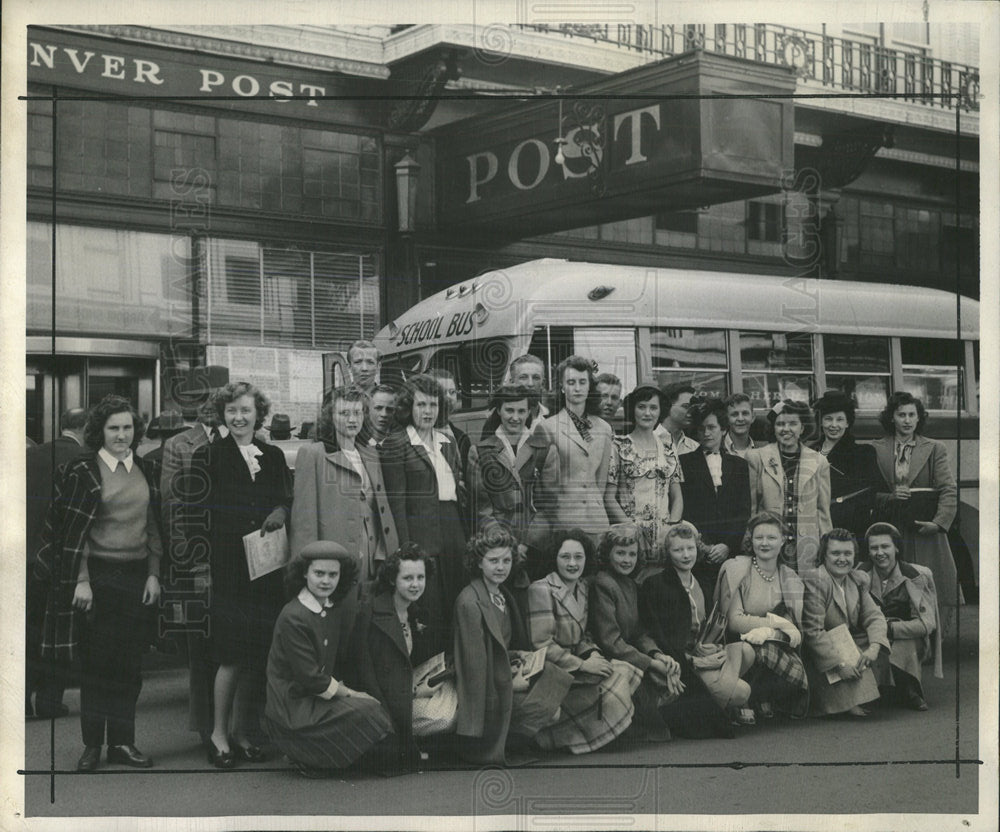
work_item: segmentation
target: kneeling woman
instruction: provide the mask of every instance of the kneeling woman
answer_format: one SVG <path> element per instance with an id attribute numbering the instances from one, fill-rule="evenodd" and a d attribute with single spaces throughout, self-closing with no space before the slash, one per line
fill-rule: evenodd
<path id="1" fill-rule="evenodd" d="M 865 536 L 871 562 L 861 566 L 871 577 L 871 594 L 886 618 L 888 640 L 891 645 L 891 655 L 882 653 L 872 666 L 881 693 L 896 704 L 920 711 L 928 710 L 921 685 L 921 668 L 923 660 L 934 652 L 934 676 L 943 678 L 938 602 L 932 574 L 929 568 L 900 560 L 903 543 L 900 531 L 890 523 L 876 523 L 869 527 Z"/>
<path id="2" fill-rule="evenodd" d="M 604 535 L 598 547 L 599 570 L 593 580 L 590 597 L 590 626 L 598 645 L 605 655 L 630 663 L 643 672 L 643 681 L 635 695 L 636 719 L 632 730 L 648 742 L 669 739 L 669 732 L 658 710 L 660 703 L 680 695 L 683 689 L 680 683 L 681 667 L 659 648 L 640 621 L 638 602 L 638 586 L 634 577 L 641 567 L 642 558 L 639 551 L 641 531 L 633 522 L 613 525 Z"/>
<path id="3" fill-rule="evenodd" d="M 572 684 L 570 673 L 550 665 L 535 682 L 530 694 L 526 691 L 514 691 L 510 651 L 531 648 L 522 614 L 513 595 L 503 584 L 511 574 L 517 542 L 513 535 L 499 523 L 490 523 L 467 544 L 467 566 L 472 579 L 458 596 L 455 609 L 454 652 L 458 698 L 458 718 L 459 754 L 473 762 L 503 764 L 509 736 L 513 745 L 522 745 L 535 736 L 540 728 L 552 722 Z"/>
<path id="4" fill-rule="evenodd" d="M 352 671 L 357 674 L 357 686 L 378 699 L 390 714 L 399 743 L 402 766 L 415 768 L 420 756 L 413 736 L 431 734 L 429 721 L 421 718 L 431 697 L 414 698 L 414 667 L 432 656 L 426 633 L 426 617 L 419 603 L 435 565 L 418 545 L 410 542 L 391 554 L 380 566 L 373 596 L 363 601 L 360 607 L 350 649 L 354 657 Z M 437 692 L 443 696 L 455 694 L 451 681 L 438 686 Z"/>
<path id="5" fill-rule="evenodd" d="M 641 683 L 643 673 L 629 663 L 605 658 L 587 634 L 589 578 L 584 577 L 585 568 L 594 563 L 593 543 L 587 533 L 578 528 L 556 534 L 554 549 L 555 569 L 544 578 L 531 584 L 528 591 L 530 637 L 535 648 L 545 647 L 547 659 L 577 677 L 576 682 L 562 703 L 559 721 L 537 733 L 536 742 L 543 749 L 565 748 L 577 754 L 593 751 L 609 743 L 628 728 L 634 716 L 633 695 Z"/>
<path id="6" fill-rule="evenodd" d="M 723 563 L 716 587 L 716 604 L 720 612 L 726 615 L 729 639 L 740 639 L 753 645 L 755 656 L 754 668 L 748 676 L 752 689 L 750 702 L 760 716 L 771 718 L 776 709 L 797 718 L 804 717 L 808 710 L 808 679 L 800 653 L 804 583 L 794 570 L 779 561 L 786 534 L 782 522 L 776 515 L 764 512 L 750 519 L 747 531 L 753 553 L 751 557 L 738 556 Z"/>
<path id="7" fill-rule="evenodd" d="M 753 665 L 753 651 L 749 644 L 734 644 L 723 648 L 719 645 L 698 641 L 706 619 L 705 592 L 691 571 L 696 563 L 699 537 L 693 524 L 683 521 L 668 529 L 665 542 L 670 566 L 641 583 L 639 595 L 640 616 L 658 648 L 680 665 L 683 690 L 681 697 L 660 709 L 672 735 L 691 738 L 733 737 L 733 730 L 725 709 L 730 709 L 737 722 L 752 723 L 752 713 L 744 707 L 750 695 L 749 685 L 739 677 Z"/>
<path id="8" fill-rule="evenodd" d="M 818 715 L 848 712 L 851 716 L 864 717 L 868 713 L 860 706 L 879 698 L 879 693 L 871 667 L 879 658 L 883 648 L 889 652 L 886 619 L 869 592 L 871 580 L 867 573 L 854 569 L 857 544 L 852 534 L 845 529 L 835 529 L 821 536 L 819 556 L 820 566 L 804 575 L 803 633 L 810 662 L 807 666 L 812 694 L 812 711 Z M 835 629 L 842 626 L 846 628 L 857 649 L 840 639 Z"/>
<path id="9" fill-rule="evenodd" d="M 276 622 L 267 668 L 267 698 L 264 721 L 271 740 L 305 773 L 344 768 L 375 748 L 393 731 L 389 715 L 373 696 L 351 689 L 333 675 L 353 623 L 351 619 L 354 607 L 349 601 L 357 568 L 357 557 L 333 541 L 317 541 L 306 545 L 287 567 L 286 581 L 291 592 L 298 586 L 298 594 L 284 606 Z"/>

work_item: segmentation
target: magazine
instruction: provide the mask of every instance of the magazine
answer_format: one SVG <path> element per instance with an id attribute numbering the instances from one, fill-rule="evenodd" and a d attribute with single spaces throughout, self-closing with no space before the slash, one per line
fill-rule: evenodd
<path id="1" fill-rule="evenodd" d="M 860 658 L 860 652 L 846 624 L 841 624 L 828 631 L 827 634 L 840 659 L 840 663 L 846 664 L 850 666 L 856 666 Z M 835 684 L 843 680 L 836 669 L 826 671 L 826 676 L 828 683 Z"/>
<path id="2" fill-rule="evenodd" d="M 289 547 L 286 528 L 283 526 L 262 536 L 258 530 L 242 537 L 247 561 L 250 580 L 254 580 L 284 567 L 289 562 Z"/>

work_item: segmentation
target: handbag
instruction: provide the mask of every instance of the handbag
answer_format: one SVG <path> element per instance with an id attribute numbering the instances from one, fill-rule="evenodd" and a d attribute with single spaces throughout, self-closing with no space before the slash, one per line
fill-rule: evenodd
<path id="1" fill-rule="evenodd" d="M 454 678 L 447 678 L 435 686 L 430 696 L 419 696 L 414 698 L 412 713 L 412 728 L 414 736 L 425 736 L 453 732 L 457 725 L 458 694 Z"/>

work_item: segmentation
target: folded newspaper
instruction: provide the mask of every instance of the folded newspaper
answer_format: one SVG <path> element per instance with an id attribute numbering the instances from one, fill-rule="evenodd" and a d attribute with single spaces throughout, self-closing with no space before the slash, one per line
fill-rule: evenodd
<path id="1" fill-rule="evenodd" d="M 289 560 L 289 547 L 286 529 L 283 525 L 278 529 L 261 536 L 260 531 L 255 531 L 243 537 L 243 542 L 248 566 L 249 576 L 251 581 L 275 571 L 285 566 Z"/>
<path id="2" fill-rule="evenodd" d="M 839 658 L 839 664 L 845 664 L 852 667 L 857 665 L 861 654 L 846 624 L 841 624 L 827 631 L 827 636 Z M 828 683 L 835 684 L 843 680 L 835 668 L 825 672 Z"/>
<path id="3" fill-rule="evenodd" d="M 415 696 L 430 696 L 438 685 L 446 679 L 455 675 L 454 667 L 448 663 L 444 651 L 431 657 L 414 669 L 413 674 L 413 687 Z"/>

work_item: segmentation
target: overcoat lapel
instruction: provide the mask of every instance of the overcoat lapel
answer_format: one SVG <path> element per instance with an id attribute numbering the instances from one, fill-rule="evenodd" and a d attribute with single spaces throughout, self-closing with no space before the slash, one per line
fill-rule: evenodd
<path id="1" fill-rule="evenodd" d="M 916 444 L 911 453 L 909 471 L 907 479 L 907 485 L 911 484 L 926 464 L 930 456 L 933 444 L 922 437 L 917 437 Z"/>
<path id="2" fill-rule="evenodd" d="M 386 635 L 401 654 L 408 662 L 411 656 L 407 650 L 405 640 L 403 639 L 401 627 L 392 600 L 392 595 L 387 593 L 380 593 L 373 598 L 372 605 L 373 614 L 372 619 L 373 624 Z"/>

